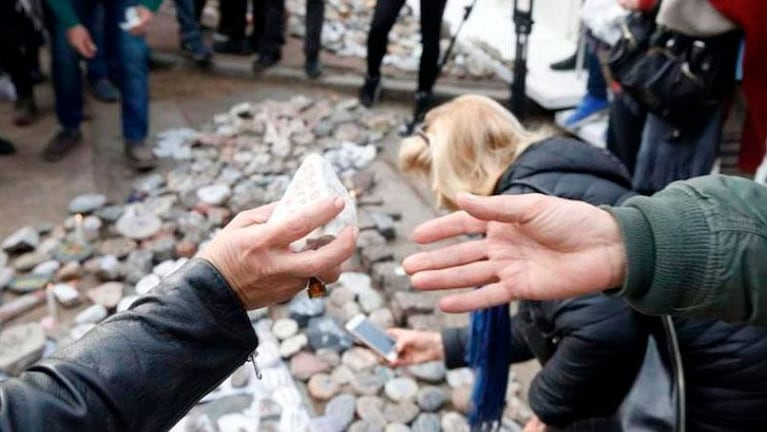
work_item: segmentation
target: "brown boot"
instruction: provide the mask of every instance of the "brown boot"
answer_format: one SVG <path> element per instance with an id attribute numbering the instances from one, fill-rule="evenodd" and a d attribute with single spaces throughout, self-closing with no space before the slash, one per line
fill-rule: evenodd
<path id="1" fill-rule="evenodd" d="M 54 162 L 61 159 L 74 147 L 82 141 L 82 133 L 77 129 L 62 129 L 50 140 L 43 151 L 42 155 L 43 159 L 49 162 Z"/>
<path id="2" fill-rule="evenodd" d="M 153 169 L 156 164 L 156 160 L 153 154 L 150 146 L 143 141 L 137 141 L 125 140 L 125 147 L 126 155 L 134 170 L 139 171 L 144 171 Z"/>

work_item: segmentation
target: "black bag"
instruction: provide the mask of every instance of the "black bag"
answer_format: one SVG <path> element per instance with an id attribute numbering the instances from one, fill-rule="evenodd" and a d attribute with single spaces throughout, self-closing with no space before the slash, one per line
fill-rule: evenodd
<path id="1" fill-rule="evenodd" d="M 724 98 L 731 90 L 734 84 L 736 64 L 741 36 L 738 30 L 707 39 L 693 38 L 667 29 L 659 28 L 652 37 L 649 49 L 632 64 L 621 77 L 619 81 L 624 91 L 630 94 L 649 111 L 681 128 L 699 119 L 701 113 L 709 112 L 721 104 Z"/>
<path id="2" fill-rule="evenodd" d="M 614 80 L 621 83 L 624 75 L 629 71 L 636 61 L 639 58 L 646 52 L 649 47 L 651 37 L 656 28 L 655 18 L 657 14 L 651 13 L 633 12 L 627 16 L 621 25 L 621 37 L 612 48 L 609 56 L 608 65 Z"/>

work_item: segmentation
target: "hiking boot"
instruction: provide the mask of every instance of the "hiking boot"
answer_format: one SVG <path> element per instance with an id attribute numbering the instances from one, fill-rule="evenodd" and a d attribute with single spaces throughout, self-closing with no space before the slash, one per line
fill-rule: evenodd
<path id="1" fill-rule="evenodd" d="M 587 94 L 581 101 L 574 111 L 564 122 L 564 127 L 567 129 L 576 129 L 586 124 L 598 119 L 604 114 L 606 114 L 610 104 L 607 99 L 600 99 Z"/>
<path id="2" fill-rule="evenodd" d="M 307 57 L 305 65 L 305 71 L 307 75 L 310 79 L 316 79 L 320 77 L 323 71 L 323 68 L 318 56 L 310 56 L 312 57 Z"/>
<path id="3" fill-rule="evenodd" d="M 74 147 L 82 141 L 82 135 L 79 129 L 62 129 L 50 140 L 43 151 L 42 155 L 43 159 L 49 162 L 54 162 L 60 160 Z"/>
<path id="4" fill-rule="evenodd" d="M 120 95 L 119 91 L 113 83 L 108 78 L 100 78 L 93 81 L 90 84 L 92 95 L 99 101 L 107 103 L 113 103 L 118 101 Z"/>
<path id="5" fill-rule="evenodd" d="M 382 88 L 380 76 L 373 76 L 375 77 L 367 76 L 363 85 L 360 89 L 359 94 L 360 103 L 364 106 L 370 108 L 379 101 Z"/>
<path id="6" fill-rule="evenodd" d="M 569 71 L 575 69 L 577 57 L 577 53 L 573 53 L 571 56 L 550 64 L 550 69 L 557 71 Z"/>
<path id="7" fill-rule="evenodd" d="M 8 155 L 12 154 L 16 152 L 16 148 L 15 147 L 11 142 L 0 137 L 0 155 Z"/>
<path id="8" fill-rule="evenodd" d="M 281 54 L 277 53 L 278 54 L 265 55 L 261 55 L 254 61 L 253 65 L 253 69 L 254 73 L 261 73 L 279 63 L 281 59 Z"/>
<path id="9" fill-rule="evenodd" d="M 137 141 L 125 140 L 125 151 L 128 159 L 134 170 L 139 171 L 144 171 L 153 169 L 156 164 L 156 160 L 151 148 L 145 141 Z"/>
<path id="10" fill-rule="evenodd" d="M 32 123 L 37 119 L 39 112 L 33 97 L 25 97 L 17 100 L 15 104 L 14 124 L 18 126 L 26 126 Z"/>
<path id="11" fill-rule="evenodd" d="M 207 67 L 212 63 L 213 53 L 209 47 L 205 45 L 200 39 L 197 40 L 182 42 L 180 49 L 185 57 L 195 63 L 199 67 Z"/>

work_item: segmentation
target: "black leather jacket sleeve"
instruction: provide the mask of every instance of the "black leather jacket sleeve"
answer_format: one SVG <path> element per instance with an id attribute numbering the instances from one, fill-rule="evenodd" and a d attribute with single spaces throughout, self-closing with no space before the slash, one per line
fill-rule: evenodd
<path id="1" fill-rule="evenodd" d="M 469 333 L 470 329 L 467 326 L 462 328 L 447 328 L 442 331 L 443 348 L 446 367 L 449 369 L 459 368 L 468 366 L 466 359 L 466 350 L 468 349 Z M 533 359 L 534 356 L 515 324 L 517 317 L 513 316 L 511 319 L 511 335 L 512 339 L 511 348 L 511 363 L 521 362 Z"/>
<path id="2" fill-rule="evenodd" d="M 242 364 L 257 345 L 257 339 L 247 315 L 237 297 L 217 270 L 206 261 L 195 259 L 167 278 L 148 295 L 137 301 L 130 310 L 113 316 L 96 327 L 82 338 L 28 369 L 18 378 L 9 379 L 0 383 L 0 431 L 159 431 L 169 429 L 205 394 L 213 389 L 230 374 L 233 369 Z"/>
<path id="3" fill-rule="evenodd" d="M 532 382 L 529 393 L 529 402 L 532 410 L 546 425 L 563 426 L 589 417 L 603 417 L 613 415 L 631 388 L 644 358 L 647 341 L 647 334 L 638 317 L 625 302 L 602 295 L 594 295 L 561 302 L 544 302 L 545 313 L 552 321 L 556 330 L 561 336 L 554 353 Z"/>

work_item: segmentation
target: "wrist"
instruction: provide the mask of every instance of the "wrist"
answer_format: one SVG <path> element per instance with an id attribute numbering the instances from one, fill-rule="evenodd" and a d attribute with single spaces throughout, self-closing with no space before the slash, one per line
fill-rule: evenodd
<path id="1" fill-rule="evenodd" d="M 444 344 L 442 334 L 438 332 L 432 332 L 430 335 L 430 347 L 432 345 L 435 356 L 435 360 L 444 360 L 445 356 L 444 351 Z"/>

